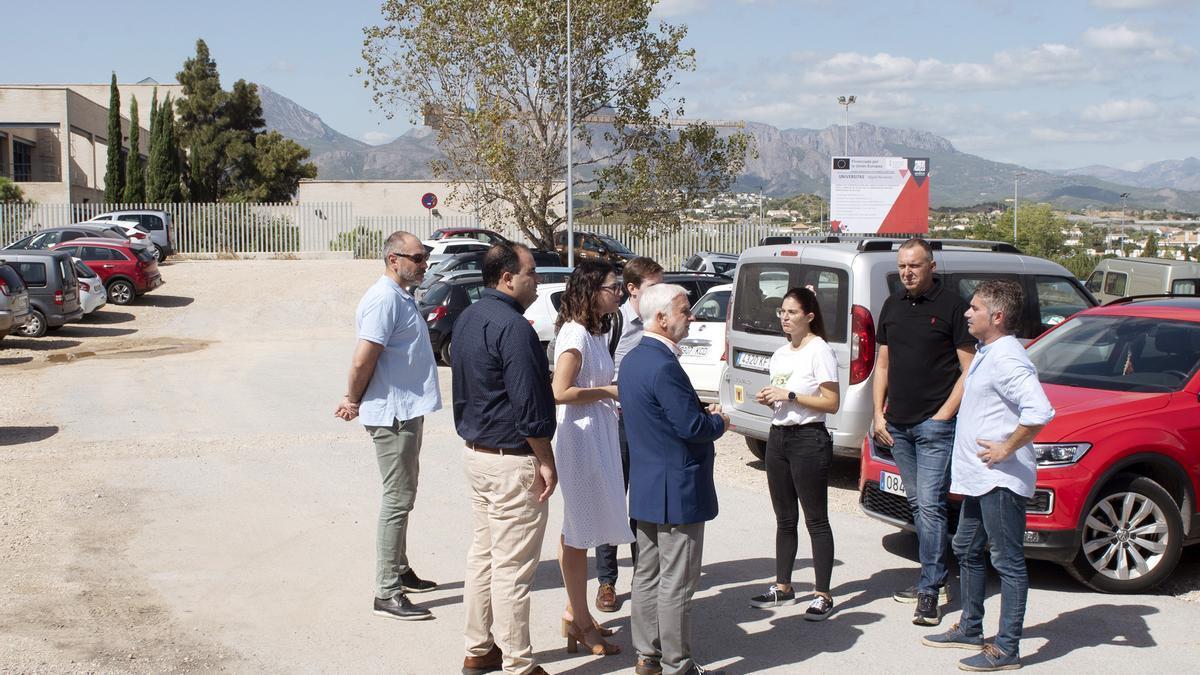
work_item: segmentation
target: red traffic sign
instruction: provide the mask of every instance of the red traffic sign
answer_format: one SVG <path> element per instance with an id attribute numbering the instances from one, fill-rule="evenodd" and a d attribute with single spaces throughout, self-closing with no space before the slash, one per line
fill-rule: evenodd
<path id="1" fill-rule="evenodd" d="M 438 202 L 437 196 L 433 193 L 425 193 L 421 198 L 421 203 L 424 208 L 428 209 L 432 209 L 436 207 Z"/>

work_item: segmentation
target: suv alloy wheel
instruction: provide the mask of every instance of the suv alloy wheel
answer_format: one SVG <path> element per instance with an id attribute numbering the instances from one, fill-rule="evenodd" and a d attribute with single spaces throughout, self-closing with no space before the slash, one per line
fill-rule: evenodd
<path id="1" fill-rule="evenodd" d="M 1162 582 L 1176 566 L 1181 554 L 1183 531 L 1180 509 L 1172 497 L 1161 485 L 1147 477 L 1121 474 L 1113 481 L 1090 507 L 1082 527 L 1082 538 L 1079 552 L 1066 569 L 1079 581 L 1098 591 L 1127 593 L 1144 591 Z"/>

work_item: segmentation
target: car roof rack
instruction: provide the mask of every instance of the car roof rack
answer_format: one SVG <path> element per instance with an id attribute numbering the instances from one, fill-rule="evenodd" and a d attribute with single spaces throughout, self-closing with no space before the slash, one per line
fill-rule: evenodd
<path id="1" fill-rule="evenodd" d="M 952 247 L 975 248 L 985 249 L 995 252 L 1021 254 L 1020 250 L 1012 244 L 1007 242 L 984 240 L 954 239 L 926 239 L 932 250 L 943 250 L 948 246 Z M 858 250 L 866 252 L 871 251 L 888 251 L 893 250 L 893 246 L 908 239 L 887 239 L 873 238 L 869 239 L 865 238 L 859 241 Z"/>
<path id="2" fill-rule="evenodd" d="M 1195 299 L 1200 296 L 1188 294 L 1161 293 L 1157 294 L 1146 294 L 1121 297 L 1108 302 L 1103 305 L 1104 307 L 1130 303 L 1145 300 L 1185 298 Z"/>

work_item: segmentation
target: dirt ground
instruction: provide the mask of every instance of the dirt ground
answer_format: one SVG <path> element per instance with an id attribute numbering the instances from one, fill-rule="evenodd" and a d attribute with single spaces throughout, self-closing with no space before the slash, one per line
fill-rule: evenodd
<path id="1" fill-rule="evenodd" d="M 300 666 L 293 660 L 273 661 L 254 639 L 316 645 L 333 638 L 324 627 L 287 628 L 289 615 L 338 611 L 332 590 L 361 585 L 347 579 L 369 578 L 370 554 L 357 556 L 351 570 L 337 552 L 372 538 L 374 497 L 363 499 L 362 474 L 372 471 L 361 428 L 332 421 L 353 342 L 353 305 L 381 270 L 374 261 L 183 261 L 162 266 L 166 285 L 128 307 L 109 306 L 40 340 L 6 337 L 0 349 L 0 672 L 354 671 L 353 663 Z M 738 435 L 719 441 L 718 484 L 765 494 L 765 477 Z M 866 525 L 857 508 L 857 463 L 837 461 L 830 496 L 833 510 Z M 1200 602 L 1200 556 L 1192 550 L 1164 594 Z M 422 481 L 452 481 L 454 469 L 423 461 Z M 446 410 L 438 414 L 439 442 L 454 445 Z M 442 367 L 442 389 L 449 404 L 449 370 Z M 449 549 L 466 550 L 457 531 Z M 295 530 L 280 532 L 283 522 L 294 522 Z"/>

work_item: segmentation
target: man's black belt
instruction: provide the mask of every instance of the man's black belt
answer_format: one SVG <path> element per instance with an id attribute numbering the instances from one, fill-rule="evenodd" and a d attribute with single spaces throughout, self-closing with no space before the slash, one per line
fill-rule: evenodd
<path id="1" fill-rule="evenodd" d="M 495 448 L 485 446 L 471 442 L 467 442 L 467 447 L 475 451 L 490 454 L 494 454 L 504 456 L 525 456 L 534 454 L 532 448 L 527 444 L 519 448 Z"/>

